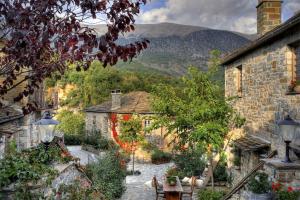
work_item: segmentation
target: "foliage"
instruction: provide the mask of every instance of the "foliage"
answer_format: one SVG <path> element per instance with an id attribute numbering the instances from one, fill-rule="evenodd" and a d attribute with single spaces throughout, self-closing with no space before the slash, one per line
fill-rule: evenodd
<path id="1" fill-rule="evenodd" d="M 135 15 L 139 13 L 141 5 L 145 4 L 148 0 L 125 0 L 121 1 L 109 0 L 96 1 L 76 0 L 59 0 L 46 2 L 42 1 L 22 0 L 24 1 L 13 0 L 9 1 L 1 1 L 0 6 L 0 16 L 1 20 L 0 31 L 1 32 L 0 39 L 6 38 L 5 47 L 0 49 L 1 59 L 0 61 L 1 71 L 0 75 L 6 74 L 5 79 L 0 86 L 0 93 L 1 97 L 21 83 L 25 83 L 20 94 L 16 95 L 15 101 L 19 101 L 24 97 L 26 97 L 37 89 L 44 79 L 56 73 L 64 74 L 70 63 L 77 65 L 76 70 L 87 70 L 92 60 L 96 59 L 103 62 L 104 68 L 107 64 L 114 65 L 120 60 L 126 61 L 130 60 L 146 48 L 149 42 L 148 40 L 137 41 L 123 45 L 117 42 L 120 35 L 134 30 Z M 99 37 L 94 29 L 87 26 L 85 22 L 92 18 L 98 21 L 107 22 L 107 28 L 102 36 Z M 35 105 L 30 104 L 23 108 L 24 113 L 28 113 L 35 110 Z"/>
<path id="2" fill-rule="evenodd" d="M 300 195 L 299 187 L 297 190 L 294 188 L 290 186 L 288 187 L 283 187 L 285 186 L 281 183 L 279 182 L 272 182 L 272 186 L 271 186 L 273 191 L 276 195 L 276 199 L 281 200 L 290 200 L 299 199 Z"/>
<path id="3" fill-rule="evenodd" d="M 173 156 L 169 153 L 167 153 L 161 150 L 157 149 L 156 149 L 152 152 L 151 157 L 151 162 L 156 164 L 167 163 L 171 161 L 172 157 Z"/>
<path id="4" fill-rule="evenodd" d="M 268 179 L 268 175 L 266 173 L 262 172 L 256 172 L 250 179 L 248 184 L 249 190 L 253 192 L 253 193 L 260 194 L 268 193 L 271 189 L 271 185 Z"/>
<path id="5" fill-rule="evenodd" d="M 123 142 L 131 144 L 133 144 L 143 140 L 143 137 L 141 133 L 142 129 L 142 121 L 140 117 L 138 116 L 133 116 L 128 120 L 121 120 L 120 127 L 120 133 L 119 139 Z"/>
<path id="6" fill-rule="evenodd" d="M 7 148 L 7 154 L 16 154 L 17 152 L 17 144 L 15 139 L 14 139 L 10 141 L 9 142 Z"/>
<path id="7" fill-rule="evenodd" d="M 58 190 L 57 192 L 59 195 L 61 200 L 71 200 L 69 199 L 76 200 L 91 200 L 96 199 L 95 196 L 95 190 L 94 192 L 92 188 L 86 188 L 81 186 L 79 181 L 78 180 L 76 181 L 70 185 L 66 185 L 64 184 L 60 185 Z M 104 200 L 104 198 L 98 197 L 97 199 Z"/>
<path id="8" fill-rule="evenodd" d="M 65 136 L 64 134 L 64 144 L 67 145 L 81 145 L 83 142 L 84 136 L 80 135 L 70 135 L 66 134 Z"/>
<path id="9" fill-rule="evenodd" d="M 154 144 L 146 140 L 145 140 L 143 141 L 142 141 L 140 145 L 141 145 L 142 150 L 147 152 L 150 153 L 150 152 L 155 150 L 158 149 L 157 145 Z"/>
<path id="10" fill-rule="evenodd" d="M 211 144 L 213 148 L 219 149 L 222 145 L 224 140 L 223 139 L 230 128 L 234 127 L 238 117 L 226 101 L 221 87 L 211 79 L 213 73 L 209 73 L 201 72 L 195 68 L 189 68 L 188 74 L 181 79 L 181 84 L 184 88 L 178 88 L 165 85 L 158 85 L 153 93 L 154 97 L 152 104 L 153 108 L 156 113 L 160 113 L 157 118 L 154 127 L 165 126 L 168 130 L 168 134 L 172 134 L 176 133 L 177 139 L 173 141 L 175 142 L 179 148 L 187 144 L 190 146 L 195 146 L 195 145 L 207 147 Z"/>
<path id="11" fill-rule="evenodd" d="M 201 200 L 221 200 L 222 198 L 225 194 L 225 193 L 221 191 L 217 191 L 209 189 L 203 189 L 198 192 L 198 199 Z"/>
<path id="12" fill-rule="evenodd" d="M 214 181 L 219 182 L 225 182 L 229 181 L 229 175 L 227 173 L 227 169 L 226 171 L 227 165 L 227 161 L 225 157 L 226 156 L 221 156 L 220 160 L 217 165 L 216 168 L 215 167 L 213 174 L 214 172 Z"/>
<path id="13" fill-rule="evenodd" d="M 28 183 L 35 183 L 42 178 L 46 178 L 46 184 L 49 184 L 56 174 L 56 170 L 54 170 L 48 163 L 57 162 L 68 162 L 70 158 L 62 156 L 62 151 L 56 144 L 52 143 L 49 148 L 46 154 L 45 150 L 44 145 L 40 145 L 35 148 L 27 149 L 21 152 L 15 152 L 17 153 L 7 155 L 4 159 L 0 160 L 0 187 L 6 187 L 15 182 L 17 191 L 15 197 L 17 199 L 30 199 L 34 197 L 39 194 L 31 192 Z"/>
<path id="14" fill-rule="evenodd" d="M 88 177 L 92 180 L 94 186 L 99 192 L 100 190 L 107 200 L 113 200 L 119 198 L 125 190 L 124 184 L 124 180 L 126 176 L 126 170 L 122 168 L 121 163 L 122 159 L 121 154 L 116 151 L 111 151 L 106 154 L 104 158 L 99 160 L 98 162 L 87 166 L 87 173 Z"/>
<path id="15" fill-rule="evenodd" d="M 85 123 L 84 119 L 84 115 L 80 113 L 75 113 L 71 111 L 67 110 L 61 110 L 57 116 L 57 120 L 61 122 L 60 123 L 57 127 L 58 130 L 62 132 L 66 135 L 79 135 L 83 136 L 84 134 L 85 129 L 84 127 Z"/>
<path id="16" fill-rule="evenodd" d="M 198 149 L 196 150 L 188 149 L 190 150 L 183 151 L 179 154 L 175 155 L 174 161 L 179 171 L 180 171 L 181 177 L 190 177 L 196 175 L 200 175 L 200 173 L 202 173 L 205 167 L 206 162 L 204 158 L 203 157 L 204 152 L 203 151 Z"/>
<path id="17" fill-rule="evenodd" d="M 295 200 L 299 199 L 300 195 L 300 191 L 277 191 L 276 194 L 278 200 Z"/>
<path id="18" fill-rule="evenodd" d="M 59 80 L 57 77 L 53 77 L 53 81 L 57 83 L 62 88 L 68 84 L 74 85 L 76 87 L 67 94 L 67 98 L 61 102 L 61 106 L 75 107 L 79 106 L 83 108 L 88 106 L 95 105 L 102 103 L 110 97 L 110 92 L 117 88 L 126 93 L 133 91 L 142 91 L 151 92 L 154 86 L 160 83 L 174 85 L 178 82 L 176 78 L 170 77 L 148 72 L 136 72 L 120 70 L 117 68 L 108 67 L 104 69 L 100 63 L 96 61 L 92 62 L 91 66 L 88 71 L 82 72 L 81 70 L 80 72 L 76 71 L 75 66 L 70 66 L 70 69 Z"/>
<path id="19" fill-rule="evenodd" d="M 89 133 L 87 137 L 85 138 L 84 143 L 85 144 L 93 146 L 96 149 L 107 150 L 113 147 L 115 143 L 106 138 L 102 136 L 100 132 L 97 131 L 93 133 Z"/>

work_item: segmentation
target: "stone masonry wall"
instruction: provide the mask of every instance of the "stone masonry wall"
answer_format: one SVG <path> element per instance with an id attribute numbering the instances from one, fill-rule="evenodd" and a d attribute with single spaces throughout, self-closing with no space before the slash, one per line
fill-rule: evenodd
<path id="1" fill-rule="evenodd" d="M 244 130 L 248 133 L 257 134 L 261 137 L 273 142 L 272 143 L 272 148 L 279 150 L 279 157 L 284 157 L 284 144 L 280 138 L 278 128 L 276 125 L 276 121 L 283 118 L 289 112 L 295 120 L 300 120 L 300 95 L 287 95 L 287 90 L 292 78 L 292 52 L 288 44 L 290 44 L 300 40 L 300 28 L 292 31 L 290 35 L 279 40 L 271 44 L 266 45 L 241 59 L 238 60 L 226 67 L 225 74 L 225 95 L 228 97 L 238 96 L 237 87 L 237 80 L 238 66 L 242 66 L 242 94 L 240 98 L 236 98 L 233 103 L 234 108 L 240 112 L 246 119 L 246 124 Z"/>
<path id="2" fill-rule="evenodd" d="M 111 134 L 109 130 L 109 123 L 108 119 L 109 117 L 107 113 L 98 113 L 86 112 L 85 122 L 86 124 L 86 130 L 88 131 L 92 131 L 94 128 L 96 131 L 100 131 L 102 135 L 103 136 L 109 139 L 111 139 Z"/>

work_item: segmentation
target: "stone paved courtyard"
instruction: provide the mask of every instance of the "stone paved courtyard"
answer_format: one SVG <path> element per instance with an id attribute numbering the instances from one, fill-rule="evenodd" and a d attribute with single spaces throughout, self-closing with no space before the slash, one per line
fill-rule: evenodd
<path id="1" fill-rule="evenodd" d="M 173 166 L 173 163 L 164 164 L 160 165 L 146 164 L 141 164 L 137 163 L 136 165 L 135 163 L 135 170 L 139 170 L 142 174 L 138 176 L 127 176 L 126 179 L 126 187 L 127 187 L 126 191 L 120 200 L 155 200 L 156 197 L 154 188 L 147 186 L 145 183 L 152 180 L 152 177 L 155 176 L 158 178 L 158 181 L 161 181 L 163 176 L 165 172 L 169 167 Z M 131 162 L 128 167 L 129 171 L 132 167 Z"/>

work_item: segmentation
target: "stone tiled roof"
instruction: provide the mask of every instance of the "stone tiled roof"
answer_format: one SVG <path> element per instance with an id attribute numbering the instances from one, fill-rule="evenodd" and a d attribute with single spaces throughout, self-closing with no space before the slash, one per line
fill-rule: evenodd
<path id="1" fill-rule="evenodd" d="M 99 105 L 93 106 L 85 109 L 86 112 L 108 113 L 113 113 L 111 112 L 118 113 L 144 113 L 142 114 L 148 113 L 152 113 L 151 109 L 150 108 L 150 94 L 146 92 L 140 91 L 135 91 L 137 92 L 132 92 L 122 95 L 121 100 L 121 108 L 113 110 L 111 108 L 111 101 L 107 101 Z"/>
<path id="2" fill-rule="evenodd" d="M 300 26 L 300 12 L 297 13 L 297 14 L 288 20 L 284 23 L 275 28 L 271 31 L 262 36 L 249 44 L 229 54 L 224 56 L 222 60 L 221 65 L 226 65 L 231 63 L 245 55 L 265 45 L 267 45 L 274 41 L 283 37 L 285 37 L 285 34 L 292 29 L 297 27 L 298 29 Z"/>
<path id="3" fill-rule="evenodd" d="M 234 141 L 235 146 L 239 148 L 244 151 L 255 151 L 261 149 L 267 148 L 270 147 L 271 143 L 270 142 L 256 136 L 247 134 L 243 137 Z"/>
<path id="4" fill-rule="evenodd" d="M 16 109 L 11 106 L 6 106 L 2 108 L 0 108 L 0 124 L 4 123 L 17 119 L 22 118 L 24 116 L 22 112 L 21 111 Z"/>

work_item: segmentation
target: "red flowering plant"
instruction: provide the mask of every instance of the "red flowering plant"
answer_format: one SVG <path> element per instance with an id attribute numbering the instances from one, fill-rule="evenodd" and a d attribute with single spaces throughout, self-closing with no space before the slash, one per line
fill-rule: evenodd
<path id="1" fill-rule="evenodd" d="M 278 182 L 273 182 L 272 185 L 272 189 L 273 191 L 276 195 L 276 199 L 281 200 L 295 200 L 299 198 L 300 196 L 300 187 L 284 186 L 282 183 Z"/>

